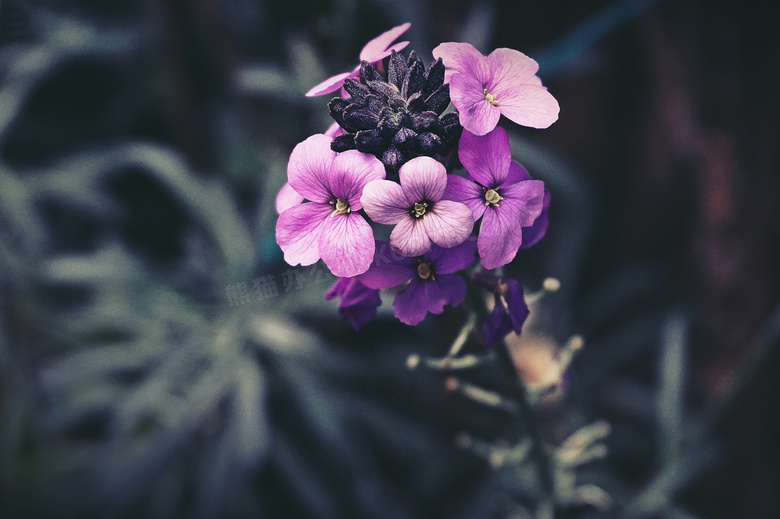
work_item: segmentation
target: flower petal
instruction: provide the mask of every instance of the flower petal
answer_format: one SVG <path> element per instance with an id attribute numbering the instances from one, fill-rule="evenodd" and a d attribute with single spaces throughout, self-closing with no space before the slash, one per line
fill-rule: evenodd
<path id="1" fill-rule="evenodd" d="M 337 153 L 330 149 L 330 143 L 332 139 L 322 134 L 314 134 L 294 147 L 289 160 L 287 168 L 288 180 L 293 189 L 306 199 L 316 202 L 327 203 L 333 198 L 329 186 L 328 176 Z"/>
<path id="2" fill-rule="evenodd" d="M 519 125 L 540 129 L 547 128 L 557 120 L 560 108 L 557 101 L 546 88 L 531 84 L 525 84 L 517 86 L 501 84 L 494 90 L 498 103 L 498 108 L 503 115 Z"/>
<path id="3" fill-rule="evenodd" d="M 523 324 L 530 313 L 523 294 L 523 286 L 519 281 L 511 279 L 507 279 L 503 281 L 507 286 L 507 294 L 505 298 L 507 308 L 506 309 L 513 328 L 518 335 L 521 333 Z"/>
<path id="4" fill-rule="evenodd" d="M 505 181 L 509 171 L 511 162 L 511 149 L 506 131 L 502 127 L 497 127 L 488 133 L 480 137 L 465 129 L 460 139 L 458 154 L 461 161 L 471 177 L 488 189 L 495 188 L 501 185 Z"/>
<path id="5" fill-rule="evenodd" d="M 468 238 L 472 231 L 474 222 L 472 212 L 465 204 L 448 200 L 441 200 L 420 219 L 430 240 L 442 247 L 450 248 L 462 243 Z"/>
<path id="6" fill-rule="evenodd" d="M 385 56 L 380 57 L 376 57 L 376 55 L 383 53 L 398 37 L 409 29 L 411 25 L 409 22 L 404 24 L 394 27 L 384 32 L 367 43 L 360 52 L 359 59 L 363 61 L 373 62 L 381 59 Z"/>
<path id="7" fill-rule="evenodd" d="M 530 247 L 534 245 L 543 238 L 546 233 L 549 223 L 548 209 L 550 204 L 551 196 L 549 191 L 545 190 L 543 209 L 540 215 L 531 226 L 523 228 L 523 242 L 520 249 Z"/>
<path id="8" fill-rule="evenodd" d="M 531 180 L 532 178 L 524 166 L 519 163 L 513 160 L 510 165 L 509 172 L 506 179 L 503 184 L 503 186 L 511 185 L 521 181 L 527 180 Z"/>
<path id="9" fill-rule="evenodd" d="M 367 214 L 374 222 L 382 224 L 395 224 L 405 217 L 409 215 L 408 211 L 412 205 L 407 199 L 400 185 L 394 182 L 387 180 L 375 180 L 370 182 L 364 187 L 360 200 L 361 205 Z"/>
<path id="10" fill-rule="evenodd" d="M 471 75 L 478 80 L 483 87 L 490 78 L 487 58 L 478 51 L 471 43 L 447 42 L 439 45 L 433 49 L 432 53 L 435 59 L 441 58 L 446 68 L 455 70 L 460 73 Z"/>
<path id="11" fill-rule="evenodd" d="M 410 205 L 425 200 L 436 202 L 442 198 L 447 185 L 447 170 L 440 162 L 430 157 L 422 156 L 413 159 L 404 164 L 399 171 L 400 184 Z"/>
<path id="12" fill-rule="evenodd" d="M 372 264 L 367 272 L 359 276 L 360 281 L 368 287 L 378 289 L 394 287 L 403 284 L 409 280 L 415 275 L 416 259 L 412 257 L 404 257 L 391 250 L 389 243 L 377 240 Z"/>
<path id="13" fill-rule="evenodd" d="M 277 194 L 275 201 L 275 205 L 277 213 L 280 214 L 286 210 L 294 206 L 302 203 L 304 199 L 287 183 L 285 183 Z"/>
<path id="14" fill-rule="evenodd" d="M 544 203 L 544 183 L 539 180 L 526 180 L 506 187 L 501 190 L 502 195 L 504 198 L 500 203 L 503 209 L 511 207 L 511 211 L 518 220 L 520 225 L 524 227 L 530 226 L 538 218 L 542 211 Z"/>
<path id="15" fill-rule="evenodd" d="M 489 67 L 492 72 L 492 84 L 488 86 L 488 90 L 494 93 L 491 88 L 500 85 L 518 85 L 530 82 L 537 72 L 539 67 L 536 61 L 519 51 L 507 48 L 497 48 L 487 56 L 487 62 Z"/>
<path id="16" fill-rule="evenodd" d="M 312 88 L 306 92 L 305 96 L 312 97 L 324 95 L 338 90 L 343 84 L 345 79 L 350 76 L 353 72 L 347 72 L 338 74 L 327 79 Z"/>
<path id="17" fill-rule="evenodd" d="M 461 244 L 452 248 L 446 249 L 435 246 L 432 247 L 432 252 L 425 255 L 425 259 L 430 259 L 434 264 L 434 269 L 437 275 L 454 273 L 467 267 L 474 262 L 477 246 L 476 237 L 471 236 Z M 436 249 L 438 253 L 434 260 L 433 249 Z"/>
<path id="18" fill-rule="evenodd" d="M 321 226 L 328 218 L 332 211 L 331 206 L 318 203 L 304 203 L 290 208 L 283 212 L 279 217 L 276 228 L 276 240 L 283 251 L 285 261 L 291 265 L 311 265 L 320 259 L 317 243 L 321 232 Z"/>
<path id="19" fill-rule="evenodd" d="M 390 238 L 390 244 L 392 249 L 400 255 L 409 257 L 422 255 L 430 250 L 431 245 L 431 241 L 426 231 L 421 219 L 414 218 L 407 213 L 397 224 L 391 233 Z"/>
<path id="20" fill-rule="evenodd" d="M 424 319 L 427 314 L 429 305 L 429 293 L 426 289 L 427 285 L 434 283 L 430 281 L 423 281 L 415 277 L 408 286 L 396 294 L 393 301 L 394 313 L 395 317 L 405 324 L 413 326 L 417 324 Z M 442 311 L 444 302 L 441 302 Z"/>
<path id="21" fill-rule="evenodd" d="M 362 208 L 360 201 L 364 186 L 373 180 L 385 179 L 385 169 L 382 163 L 374 156 L 354 150 L 349 150 L 338 154 L 333 161 L 333 168 L 329 178 L 330 192 L 335 196 L 348 201 L 353 212 Z"/>
<path id="22" fill-rule="evenodd" d="M 501 113 L 498 107 L 491 104 L 484 96 L 483 83 L 473 76 L 460 73 L 456 73 L 452 77 L 450 83 L 450 94 L 453 105 L 458 109 L 460 122 L 465 129 L 477 135 L 484 135 L 495 128 L 500 118 Z"/>
<path id="23" fill-rule="evenodd" d="M 450 274 L 437 276 L 437 281 L 440 286 L 441 291 L 444 293 L 446 303 L 453 307 L 459 305 L 465 298 L 467 290 L 467 285 L 464 279 L 459 276 Z M 440 312 L 432 312 L 436 314 Z"/>
<path id="24" fill-rule="evenodd" d="M 450 200 L 463 203 L 472 211 L 473 218 L 475 222 L 481 218 L 485 210 L 485 203 L 482 188 L 472 180 L 452 174 L 448 176 L 448 181 L 446 190 L 442 198 L 445 200 Z"/>
<path id="25" fill-rule="evenodd" d="M 334 275 L 341 277 L 352 277 L 367 271 L 373 258 L 374 246 L 374 241 L 371 227 L 359 213 L 349 213 L 347 214 L 334 214 L 328 217 L 322 225 L 318 241 L 319 253 L 325 263 Z"/>
<path id="26" fill-rule="evenodd" d="M 522 229 L 514 212 L 507 207 L 502 199 L 501 205 L 497 207 L 489 206 L 484 214 L 478 239 L 478 249 L 483 266 L 488 269 L 500 267 L 510 262 L 515 256 L 522 242 Z"/>
<path id="27" fill-rule="evenodd" d="M 507 314 L 506 309 L 500 300 L 499 296 L 495 295 L 495 305 L 492 312 L 485 321 L 483 328 L 483 339 L 486 347 L 490 348 L 512 331 L 512 324 Z"/>

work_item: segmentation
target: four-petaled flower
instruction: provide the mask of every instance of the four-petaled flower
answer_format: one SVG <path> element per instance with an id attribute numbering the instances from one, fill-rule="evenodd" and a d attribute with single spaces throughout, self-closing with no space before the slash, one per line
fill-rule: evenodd
<path id="1" fill-rule="evenodd" d="M 339 278 L 324 295 L 328 301 L 340 297 L 338 308 L 341 317 L 350 321 L 357 331 L 376 317 L 378 307 L 382 304 L 378 289 L 369 288 L 359 281 L 358 277 Z"/>
<path id="2" fill-rule="evenodd" d="M 465 297 L 467 287 L 464 279 L 454 273 L 467 267 L 474 261 L 475 245 L 473 240 L 468 240 L 457 246 L 447 249 L 433 245 L 427 253 L 417 257 L 409 257 L 399 256 L 389 249 L 386 242 L 377 241 L 374 260 L 369 270 L 358 278 L 367 287 L 379 289 L 404 285 L 396 294 L 393 301 L 394 315 L 401 321 L 409 325 L 417 325 L 428 313 L 441 314 L 445 305 L 456 306 L 462 302 Z"/>
<path id="3" fill-rule="evenodd" d="M 545 193 L 543 182 L 531 179 L 522 166 L 511 160 L 511 152 L 507 135 L 504 129 L 499 127 L 484 136 L 478 136 L 464 130 L 459 145 L 459 158 L 469 174 L 468 178 L 451 175 L 443 198 L 464 202 L 471 210 L 475 221 L 482 218 L 478 240 L 478 248 L 483 267 L 490 269 L 499 267 L 511 262 L 523 242 L 523 228 L 532 226 L 542 212 Z"/>
<path id="4" fill-rule="evenodd" d="M 376 180 L 366 185 L 361 198 L 361 202 L 368 216 L 374 221 L 381 224 L 396 224 L 390 236 L 390 244 L 393 250 L 404 256 L 419 256 L 430 250 L 432 242 L 442 247 L 450 248 L 464 242 L 471 233 L 474 222 L 471 211 L 465 204 L 451 200 L 442 200 L 450 176 L 441 163 L 430 157 L 417 157 L 404 164 L 399 171 L 400 184 L 389 180 Z"/>
<path id="5" fill-rule="evenodd" d="M 311 265 L 321 258 L 336 277 L 350 277 L 365 272 L 372 262 L 374 241 L 371 227 L 357 211 L 362 208 L 360 197 L 364 187 L 368 182 L 385 178 L 385 169 L 381 162 L 373 156 L 352 150 L 338 154 L 330 149 L 330 138 L 319 133 L 298 144 L 293 150 L 288 165 L 289 187 L 309 202 L 293 205 L 280 214 L 277 224 L 276 233 L 277 242 L 284 252 L 285 261 L 291 265 Z"/>
<path id="6" fill-rule="evenodd" d="M 535 60 L 516 50 L 504 48 L 497 49 L 485 57 L 470 44 L 449 42 L 441 44 L 433 50 L 433 57 L 441 59 L 446 67 L 454 71 L 450 78 L 450 94 L 452 102 L 459 112 L 460 122 L 465 129 L 477 135 L 484 135 L 495 128 L 502 114 L 517 124 L 534 128 L 546 128 L 558 119 L 559 105 L 537 77 L 538 65 Z"/>
<path id="7" fill-rule="evenodd" d="M 368 42 L 361 51 L 359 57 L 360 62 L 365 61 L 373 65 L 390 55 L 392 51 L 398 52 L 408 45 L 409 41 L 403 41 L 391 46 L 392 42 L 409 29 L 411 23 L 404 23 L 385 32 Z M 342 73 L 331 77 L 310 89 L 305 95 L 311 97 L 323 95 L 337 90 L 342 87 L 346 78 L 357 78 L 359 74 L 360 66 L 360 64 L 350 72 Z"/>

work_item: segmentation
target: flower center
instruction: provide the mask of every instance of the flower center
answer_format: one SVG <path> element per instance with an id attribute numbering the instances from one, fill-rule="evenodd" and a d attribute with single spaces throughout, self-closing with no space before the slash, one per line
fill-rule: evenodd
<path id="1" fill-rule="evenodd" d="M 428 210 L 430 206 L 429 202 L 425 201 L 421 201 L 414 204 L 410 211 L 411 215 L 416 218 L 422 217 Z"/>
<path id="2" fill-rule="evenodd" d="M 417 273 L 419 278 L 426 280 L 430 278 L 434 278 L 432 270 L 430 263 L 420 262 L 417 268 Z"/>
<path id="3" fill-rule="evenodd" d="M 493 94 L 488 92 L 486 88 L 483 88 L 483 94 L 485 98 L 491 105 L 496 106 L 498 105 L 498 102 L 496 98 Z"/>
<path id="4" fill-rule="evenodd" d="M 487 189 L 484 193 L 485 205 L 491 205 L 495 207 L 499 207 L 499 203 L 503 198 L 496 190 L 492 189 Z"/>
<path id="5" fill-rule="evenodd" d="M 335 201 L 331 199 L 330 204 L 336 206 L 332 214 L 332 215 L 339 214 L 343 214 L 350 213 L 351 209 L 348 201 L 338 197 Z"/>

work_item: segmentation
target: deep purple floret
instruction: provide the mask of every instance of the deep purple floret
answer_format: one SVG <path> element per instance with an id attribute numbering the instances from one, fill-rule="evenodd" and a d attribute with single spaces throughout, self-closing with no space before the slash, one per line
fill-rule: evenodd
<path id="1" fill-rule="evenodd" d="M 405 324 L 416 325 L 429 313 L 439 314 L 443 312 L 445 305 L 456 306 L 462 302 L 465 297 L 467 287 L 464 279 L 455 273 L 469 266 L 474 260 L 476 249 L 474 240 L 468 240 L 458 246 L 448 249 L 433 245 L 429 252 L 417 257 L 406 257 L 395 254 L 386 242 L 377 241 L 375 256 L 371 266 L 367 272 L 359 277 L 360 281 L 368 287 L 377 289 L 401 286 L 393 299 L 394 315 Z"/>
<path id="2" fill-rule="evenodd" d="M 532 179 L 526 170 L 519 164 L 511 160 L 511 151 L 506 131 L 500 126 L 486 135 L 478 136 L 464 130 L 459 145 L 459 157 L 468 173 L 468 177 L 450 176 L 443 198 L 465 203 L 471 210 L 475 221 L 481 219 L 478 242 L 478 248 L 483 267 L 490 269 L 500 267 L 512 261 L 524 241 L 524 232 L 532 227 L 541 214 L 544 206 L 545 191 L 543 182 Z M 540 228 L 534 230 L 533 238 L 538 241 L 546 228 L 540 224 Z"/>
<path id="3" fill-rule="evenodd" d="M 361 283 L 356 276 L 351 278 L 339 278 L 324 295 L 328 301 L 340 297 L 338 306 L 340 318 L 349 320 L 357 331 L 374 319 L 377 313 L 377 309 L 381 304 L 381 299 L 379 295 L 379 290 L 370 288 Z"/>
<path id="4" fill-rule="evenodd" d="M 484 342 L 486 347 L 490 348 L 513 331 L 520 336 L 524 322 L 530 313 L 523 295 L 523 286 L 519 281 L 499 278 L 490 272 L 482 269 L 475 276 L 475 284 L 480 285 L 492 291 L 494 295 L 494 308 L 484 323 L 483 330 Z"/>

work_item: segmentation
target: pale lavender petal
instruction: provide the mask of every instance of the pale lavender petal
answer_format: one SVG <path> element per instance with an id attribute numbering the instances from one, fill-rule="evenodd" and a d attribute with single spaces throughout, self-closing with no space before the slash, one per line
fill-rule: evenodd
<path id="1" fill-rule="evenodd" d="M 285 261 L 291 265 L 311 265 L 320 259 L 318 244 L 322 225 L 329 217 L 332 212 L 331 206 L 317 203 L 304 203 L 288 209 L 279 216 L 276 228 L 276 239 L 284 254 Z"/>
<path id="2" fill-rule="evenodd" d="M 399 171 L 399 180 L 407 200 L 412 204 L 425 200 L 436 202 L 441 199 L 447 185 L 447 170 L 439 161 L 427 156 L 422 156 L 413 159 L 404 164 Z"/>
<path id="3" fill-rule="evenodd" d="M 470 236 L 468 239 L 458 246 L 448 249 L 437 247 L 437 257 L 433 260 L 433 253 L 426 254 L 425 258 L 430 260 L 435 263 L 435 271 L 437 275 L 448 274 L 459 271 L 467 267 L 473 263 L 475 254 L 477 249 L 476 237 Z"/>
<path id="4" fill-rule="evenodd" d="M 487 188 L 495 188 L 504 183 L 510 168 L 511 158 L 511 149 L 506 131 L 502 127 L 497 127 L 485 135 L 478 136 L 465 129 L 460 139 L 458 152 L 460 160 L 472 178 Z"/>
<path id="5" fill-rule="evenodd" d="M 527 180 L 531 180 L 532 178 L 524 166 L 513 160 L 510 165 L 509 172 L 506 179 L 503 184 L 505 186 L 511 185 L 521 181 Z"/>
<path id="6" fill-rule="evenodd" d="M 446 68 L 455 70 L 455 71 L 473 76 L 480 84 L 483 89 L 490 78 L 490 73 L 487 58 L 480 53 L 471 43 L 445 42 L 433 49 L 432 53 L 435 59 L 441 58 Z"/>
<path id="7" fill-rule="evenodd" d="M 513 212 L 504 206 L 503 199 L 500 207 L 488 207 L 483 217 L 478 240 L 478 249 L 482 264 L 487 269 L 497 268 L 510 262 L 515 256 L 522 242 L 522 229 Z"/>
<path id="8" fill-rule="evenodd" d="M 352 277 L 366 272 L 371 264 L 374 250 L 374 241 L 371 227 L 359 213 L 350 213 L 348 214 L 336 214 L 329 216 L 322 225 L 318 241 L 318 249 L 323 260 L 334 275 L 341 277 Z"/>
<path id="9" fill-rule="evenodd" d="M 411 25 L 410 23 L 404 23 L 404 24 L 394 27 L 386 31 L 369 41 L 362 49 L 359 57 L 361 61 L 367 61 L 371 62 L 383 58 L 376 58 L 375 56 L 387 50 L 390 45 L 402 34 L 408 30 Z"/>
<path id="10" fill-rule="evenodd" d="M 329 137 L 334 138 L 345 133 L 346 133 L 344 129 L 339 126 L 338 123 L 334 122 L 327 129 L 324 134 Z"/>
<path id="11" fill-rule="evenodd" d="M 364 188 L 360 200 L 361 204 L 366 213 L 374 222 L 382 224 L 394 224 L 398 222 L 403 218 L 409 215 L 409 209 L 413 204 L 408 201 L 400 185 L 394 182 L 386 180 L 376 180 L 368 183 Z"/>
<path id="12" fill-rule="evenodd" d="M 500 203 L 501 209 L 509 209 L 518 224 L 524 227 L 530 226 L 538 218 L 542 211 L 544 202 L 544 182 L 537 180 L 527 180 L 504 188 L 500 191 L 504 198 Z"/>
<path id="13" fill-rule="evenodd" d="M 312 97 L 324 95 L 338 90 L 343 84 L 345 79 L 350 76 L 353 72 L 347 72 L 343 73 L 340 73 L 325 80 L 312 88 L 304 95 L 308 97 Z"/>
<path id="14" fill-rule="evenodd" d="M 465 129 L 477 135 L 484 135 L 495 128 L 500 118 L 501 113 L 498 107 L 493 105 L 486 100 L 483 90 L 483 84 L 473 76 L 457 73 L 452 76 L 450 83 L 450 94 L 453 105 L 458 109 L 460 123 Z"/>
<path id="15" fill-rule="evenodd" d="M 546 88 L 531 84 L 514 85 L 506 84 L 501 84 L 494 89 L 501 114 L 519 125 L 540 129 L 547 128 L 557 120 L 560 108 L 557 101 Z"/>
<path id="16" fill-rule="evenodd" d="M 414 326 L 424 319 L 427 314 L 429 303 L 428 298 L 429 294 L 425 287 L 433 282 L 423 281 L 415 277 L 408 286 L 396 294 L 393 301 L 394 311 L 394 315 L 402 322 L 408 325 Z M 441 309 L 439 313 L 443 310 L 444 301 L 440 301 Z"/>
<path id="17" fill-rule="evenodd" d="M 330 192 L 328 176 L 337 153 L 331 150 L 330 145 L 332 139 L 322 134 L 314 134 L 294 147 L 289 160 L 287 170 L 289 183 L 295 191 L 305 198 L 314 202 L 327 203 L 332 199 L 332 193 Z"/>
<path id="18" fill-rule="evenodd" d="M 279 214 L 290 208 L 303 202 L 303 197 L 296 192 L 288 183 L 285 183 L 277 194 L 275 201 L 276 212 Z"/>
<path id="19" fill-rule="evenodd" d="M 391 233 L 390 238 L 390 242 L 392 249 L 400 255 L 410 257 L 415 256 L 419 256 L 427 252 L 431 246 L 431 241 L 426 231 L 421 219 L 414 218 L 407 213 L 397 224 Z"/>
<path id="20" fill-rule="evenodd" d="M 507 48 L 500 48 L 494 50 L 487 58 L 488 65 L 492 73 L 492 84 L 488 85 L 488 90 L 495 94 L 490 88 L 500 85 L 518 85 L 527 83 L 533 79 L 539 67 L 536 61 L 519 51 Z"/>
<path id="21" fill-rule="evenodd" d="M 332 173 L 329 177 L 330 191 L 334 196 L 348 201 L 353 212 L 361 208 L 360 198 L 365 185 L 374 180 L 385 179 L 385 169 L 383 164 L 374 156 L 354 150 L 349 150 L 338 154 L 333 161 Z"/>
<path id="22" fill-rule="evenodd" d="M 446 200 L 450 200 L 463 203 L 472 211 L 473 219 L 476 221 L 481 218 L 485 210 L 485 202 L 482 188 L 472 180 L 455 175 L 449 175 L 448 180 L 447 187 L 442 198 Z"/>
<path id="23" fill-rule="evenodd" d="M 462 243 L 468 238 L 472 231 L 474 222 L 472 212 L 465 204 L 448 200 L 441 200 L 433 205 L 433 209 L 428 211 L 420 220 L 430 240 L 442 247 L 450 248 Z"/>
<path id="24" fill-rule="evenodd" d="M 373 261 L 367 272 L 359 276 L 360 281 L 368 287 L 378 289 L 394 287 L 403 284 L 415 276 L 416 270 L 416 259 L 412 257 L 407 257 L 401 256 L 391 250 L 389 243 L 377 240 L 376 243 Z"/>

